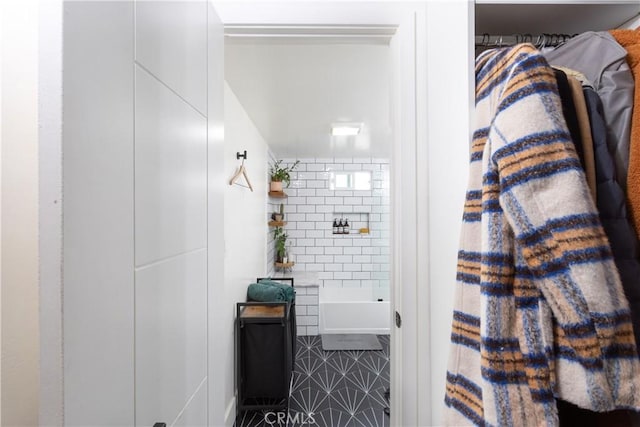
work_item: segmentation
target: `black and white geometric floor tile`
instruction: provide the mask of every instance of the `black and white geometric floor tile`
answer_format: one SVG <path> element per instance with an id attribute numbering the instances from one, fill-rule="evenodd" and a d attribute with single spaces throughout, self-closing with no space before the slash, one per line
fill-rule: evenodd
<path id="1" fill-rule="evenodd" d="M 388 404 L 385 393 L 390 383 L 390 339 L 388 335 L 379 335 L 383 349 L 378 351 L 323 351 L 320 336 L 302 336 L 298 338 L 295 368 L 289 407 L 288 422 L 279 423 L 276 415 L 260 411 L 241 413 L 236 420 L 236 427 L 296 427 L 300 426 L 323 427 L 389 427 L 389 416 L 385 414 L 384 409 Z"/>

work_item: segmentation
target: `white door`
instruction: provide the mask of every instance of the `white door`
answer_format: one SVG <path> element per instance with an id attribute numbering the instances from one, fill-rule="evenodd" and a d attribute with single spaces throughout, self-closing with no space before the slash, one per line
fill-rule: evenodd
<path id="1" fill-rule="evenodd" d="M 207 156 L 222 145 L 210 126 L 223 120 L 222 97 L 213 91 L 222 87 L 223 77 L 214 65 L 222 60 L 222 51 L 211 49 L 217 42 L 222 43 L 222 34 L 215 28 L 220 25 L 209 3 L 209 1 L 136 2 L 135 112 L 135 376 L 136 396 L 135 417 L 136 425 L 147 426 L 159 421 L 176 426 L 199 426 L 214 422 L 215 412 L 208 421 L 209 397 L 208 352 L 208 275 L 220 274 L 209 267 L 209 247 L 208 228 L 209 214 L 215 217 L 217 206 L 210 203 L 209 197 L 216 197 L 216 191 L 208 189 L 210 168 L 222 169 L 208 163 L 217 161 L 220 156 Z"/>
<path id="2" fill-rule="evenodd" d="M 64 2 L 63 153 L 64 290 L 63 294 L 64 368 L 64 421 L 66 425 L 152 425 L 159 421 L 171 426 L 220 425 L 210 390 L 214 351 L 209 350 L 214 321 L 208 311 L 214 292 L 208 288 L 218 274 L 223 244 L 207 222 L 222 217 L 222 183 L 214 172 L 221 170 L 223 108 L 222 27 L 209 1 L 122 1 L 106 2 Z"/>

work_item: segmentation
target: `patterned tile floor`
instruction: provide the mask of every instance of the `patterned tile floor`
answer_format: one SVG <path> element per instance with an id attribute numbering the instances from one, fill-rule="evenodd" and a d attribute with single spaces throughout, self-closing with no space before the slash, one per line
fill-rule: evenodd
<path id="1" fill-rule="evenodd" d="M 239 415 L 236 421 L 236 427 L 292 427 L 303 426 L 326 427 L 375 427 L 389 426 L 389 416 L 383 412 L 387 404 L 385 393 L 390 383 L 389 346 L 390 340 L 388 335 L 378 336 L 383 347 L 381 351 L 323 351 L 320 336 L 299 336 L 298 341 L 294 377 L 289 406 L 288 423 L 279 423 L 276 415 L 272 414 L 266 417 L 264 412 L 246 412 Z"/>

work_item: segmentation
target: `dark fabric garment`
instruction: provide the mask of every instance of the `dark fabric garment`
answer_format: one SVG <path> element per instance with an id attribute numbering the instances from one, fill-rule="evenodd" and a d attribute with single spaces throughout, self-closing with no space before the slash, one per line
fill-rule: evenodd
<path id="1" fill-rule="evenodd" d="M 634 425 L 632 421 L 632 411 L 626 410 L 619 410 L 602 413 L 595 412 L 581 408 L 568 402 L 559 400 L 557 404 L 559 419 L 559 427 L 566 427 L 630 427 Z"/>
<path id="2" fill-rule="evenodd" d="M 598 426 L 595 415 L 594 417 L 595 412 L 584 409 L 563 400 L 558 400 L 557 403 L 559 423 L 559 427 L 572 427 L 576 426 L 585 427 L 596 427 Z"/>
<path id="3" fill-rule="evenodd" d="M 565 72 L 554 68 L 554 71 L 561 100 L 563 114 L 571 137 L 583 168 L 585 168 L 585 164 L 582 139 L 581 137 L 579 123 L 573 98 L 570 86 Z"/>
<path id="4" fill-rule="evenodd" d="M 597 190 L 597 206 L 603 226 L 611 245 L 615 263 L 619 271 L 625 294 L 629 302 L 637 349 L 640 342 L 640 254 L 638 241 L 632 223 L 628 214 L 624 192 L 616 179 L 615 163 L 611 152 L 607 145 L 607 131 L 604 119 L 603 107 L 598 94 L 592 88 L 584 88 L 585 99 L 590 116 L 596 166 Z"/>
<path id="5" fill-rule="evenodd" d="M 607 131 L 603 113 L 603 107 L 599 96 L 591 87 L 584 87 L 584 94 L 590 120 L 596 168 L 597 190 L 597 204 L 602 224 L 609 240 L 626 296 L 629 301 L 637 349 L 640 342 L 640 265 L 638 243 L 632 223 L 627 215 L 626 200 L 622 189 L 617 181 L 614 159 L 607 144 Z M 578 407 L 565 401 L 557 400 L 560 427 L 568 427 L 579 426 L 583 427 L 638 426 L 638 416 L 631 411 L 620 410 L 603 413 L 598 413 Z"/>

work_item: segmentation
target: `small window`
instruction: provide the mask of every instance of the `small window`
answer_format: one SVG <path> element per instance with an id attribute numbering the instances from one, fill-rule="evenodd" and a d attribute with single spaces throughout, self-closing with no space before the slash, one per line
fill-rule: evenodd
<path id="1" fill-rule="evenodd" d="M 360 171 L 348 172 L 336 171 L 331 173 L 330 184 L 330 190 L 371 190 L 371 171 Z"/>

